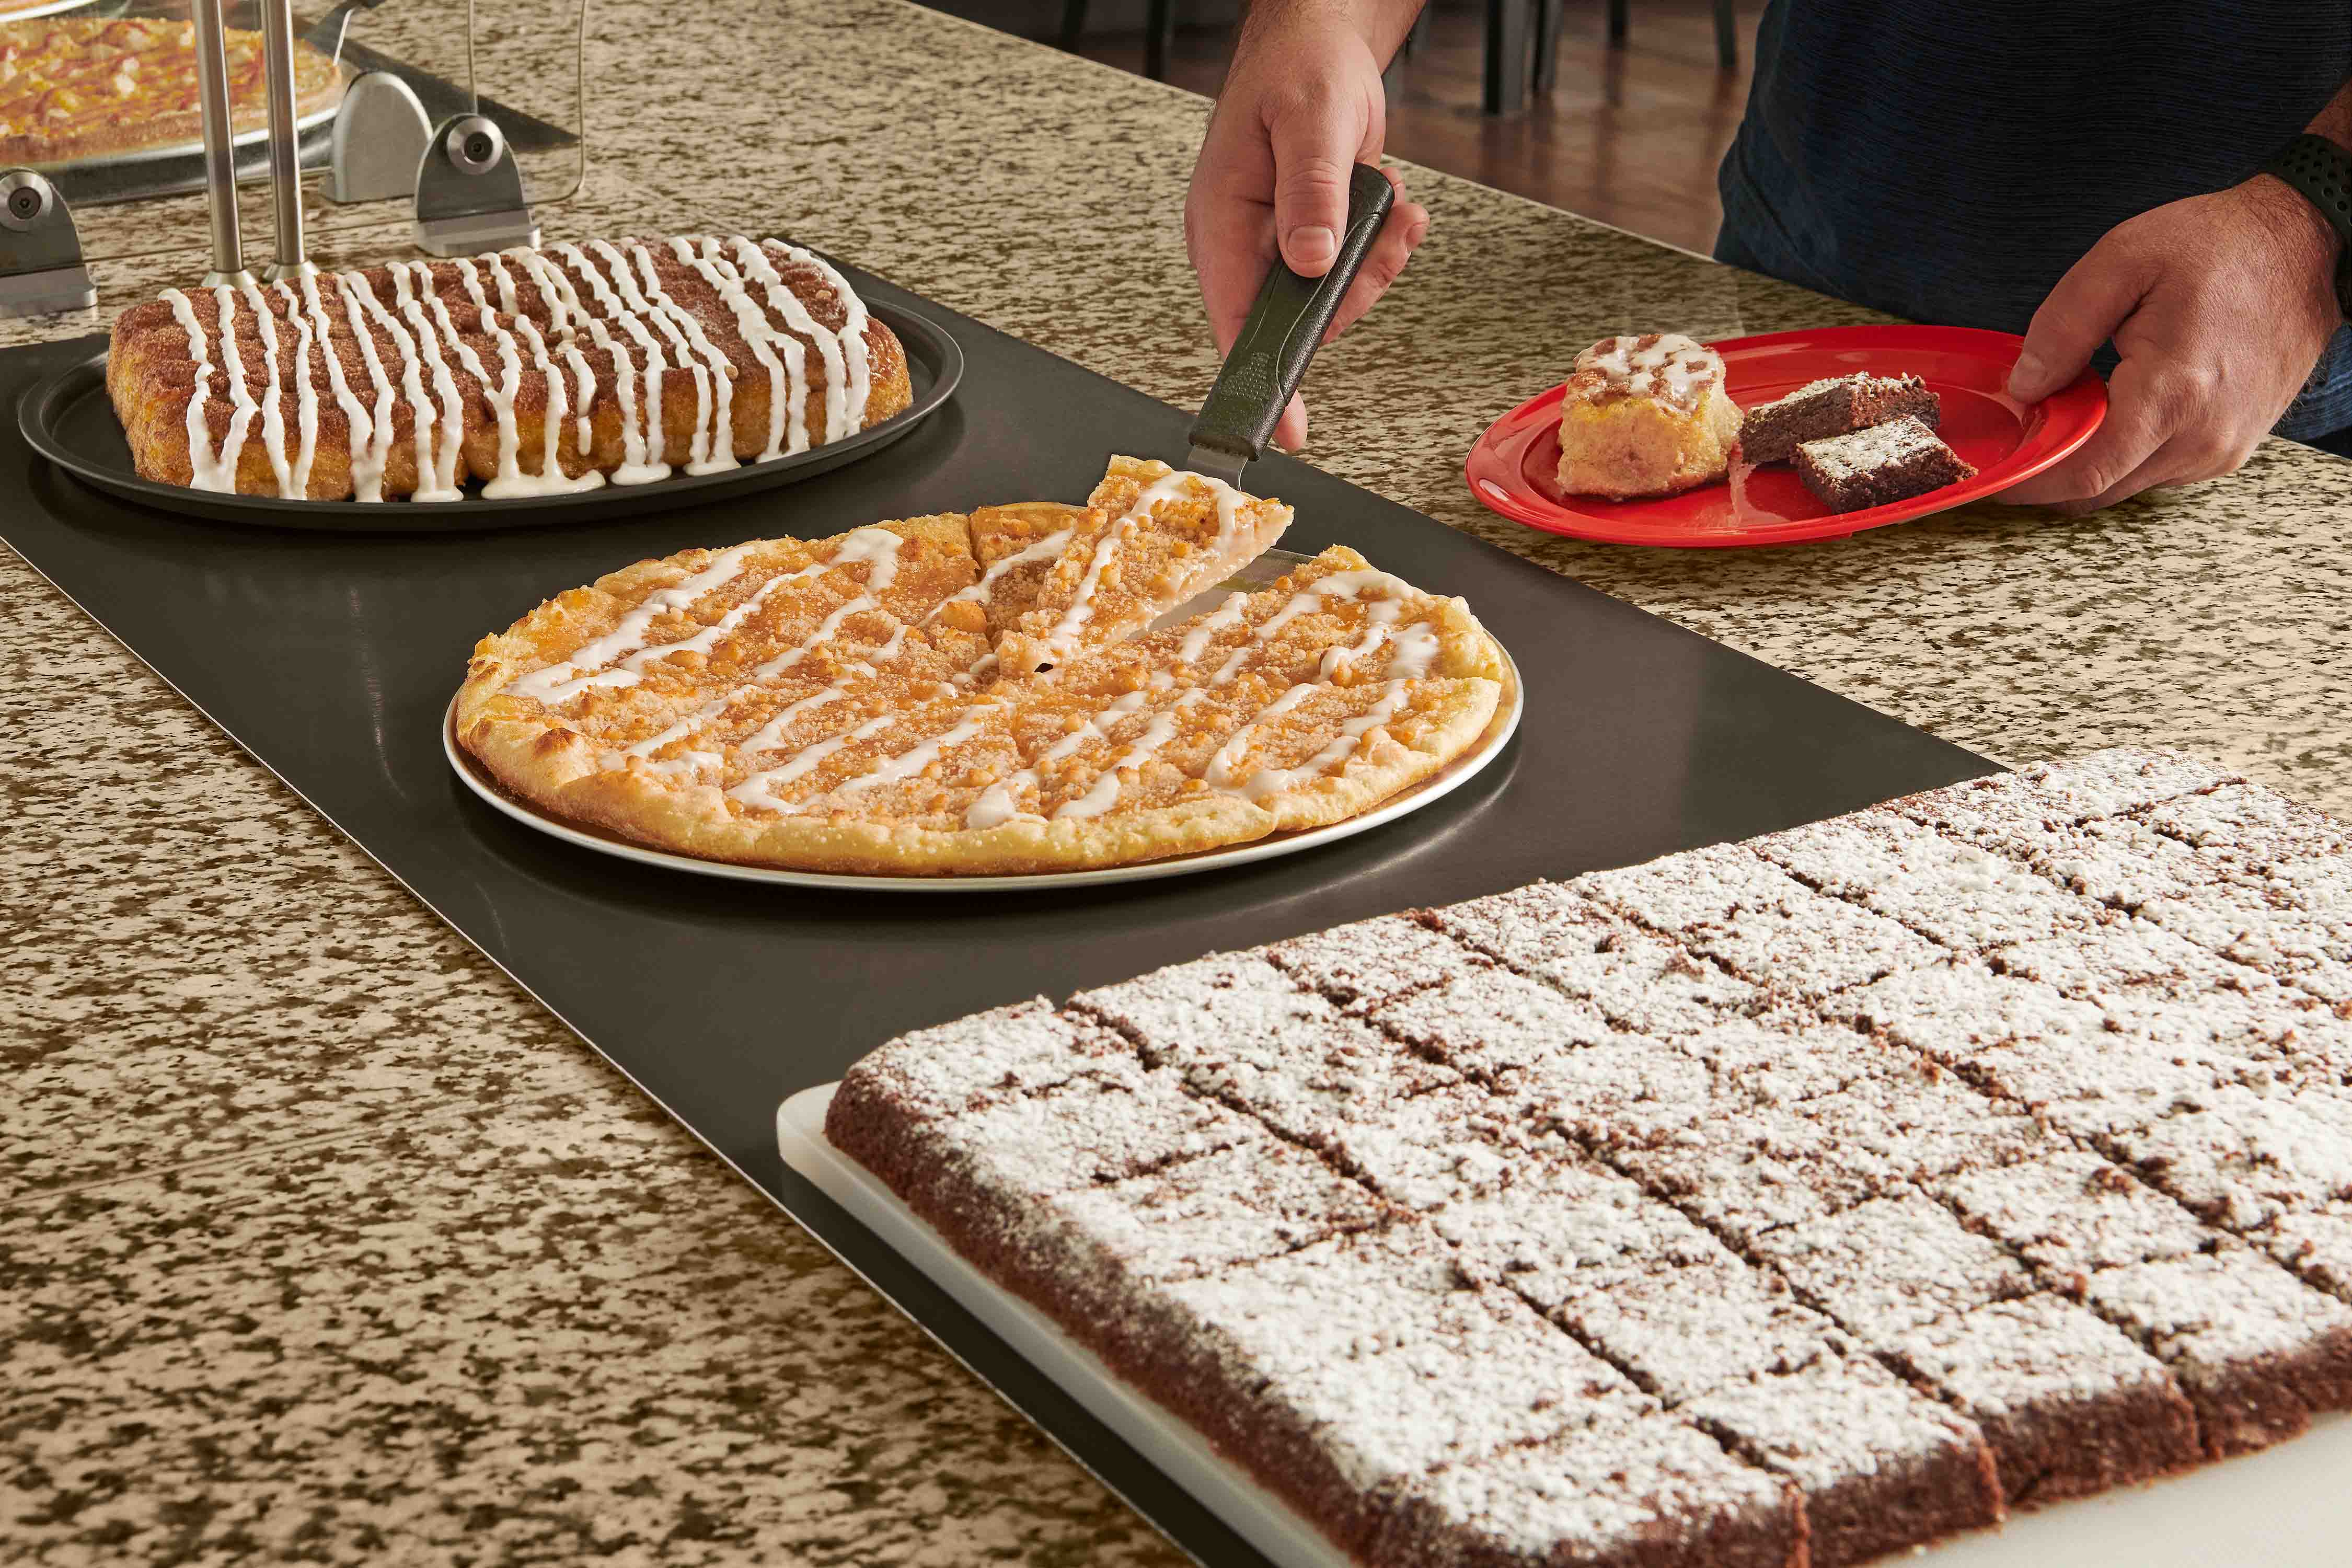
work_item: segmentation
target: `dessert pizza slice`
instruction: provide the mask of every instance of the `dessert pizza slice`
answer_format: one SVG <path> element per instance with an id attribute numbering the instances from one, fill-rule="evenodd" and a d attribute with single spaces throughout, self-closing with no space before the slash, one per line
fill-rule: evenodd
<path id="1" fill-rule="evenodd" d="M 951 689 L 955 657 L 915 632 L 916 624 L 946 597 L 970 585 L 977 575 L 962 516 L 947 514 L 865 527 L 824 541 L 768 540 L 640 563 L 551 599 L 477 646 L 457 707 L 458 738 L 508 788 L 544 805 L 628 831 L 624 821 L 651 796 L 718 782 L 741 770 L 737 752 L 773 750 L 786 733 L 856 724 L 861 712 Z"/>
<path id="2" fill-rule="evenodd" d="M 1213 478 L 1175 470 L 1160 462 L 1117 456 L 1040 584 L 1033 604 L 1013 616 L 996 644 L 1001 676 L 1020 676 L 1065 663 L 1084 650 L 1124 638 L 1192 596 L 1217 584 L 1271 546 L 1291 520 L 1291 509 L 1278 501 L 1251 497 Z"/>

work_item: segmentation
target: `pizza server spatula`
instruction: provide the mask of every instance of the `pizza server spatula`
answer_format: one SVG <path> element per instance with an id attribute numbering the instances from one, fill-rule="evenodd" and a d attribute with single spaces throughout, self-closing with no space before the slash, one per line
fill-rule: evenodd
<path id="1" fill-rule="evenodd" d="M 1277 258 L 1191 430 L 1187 468 L 1238 487 L 1245 466 L 1262 454 L 1393 205 L 1395 190 L 1377 167 L 1358 163 L 1349 180 L 1348 217 L 1330 268 L 1320 279 L 1303 279 Z"/>

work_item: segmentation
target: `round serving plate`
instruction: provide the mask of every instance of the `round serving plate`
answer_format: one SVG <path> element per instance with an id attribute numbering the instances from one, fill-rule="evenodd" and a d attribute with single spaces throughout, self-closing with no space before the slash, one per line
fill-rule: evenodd
<path id="1" fill-rule="evenodd" d="M 201 139 L 192 139 L 30 165 L 52 178 L 104 168 L 110 169 L 172 159 L 202 159 L 206 150 Z M 340 108 L 341 99 L 298 117 L 295 124 L 298 134 L 333 121 Z M 0 23 L 12 22 L 93 5 L 94 0 L 59 0 L 37 12 L 0 14 Z M 232 147 L 241 150 L 263 144 L 268 136 L 266 125 L 235 133 Z"/>
<path id="2" fill-rule="evenodd" d="M 1558 485 L 1559 406 L 1565 385 L 1553 386 L 1497 419 L 1469 453 L 1465 473 L 1474 495 L 1492 510 L 1538 530 L 1600 542 L 1719 548 L 1827 540 L 1918 518 L 1992 496 L 2058 463 L 2089 438 L 2105 417 L 2105 384 L 2091 373 L 2037 405 L 2010 399 L 2005 387 L 2023 340 L 2015 334 L 1976 329 L 1909 325 L 1867 325 L 1773 333 L 1710 343 L 1724 360 L 1727 394 L 1743 407 L 1769 402 L 1818 379 L 1854 374 L 1917 375 L 1941 398 L 1941 437 L 1979 472 L 1974 478 L 1904 501 L 1839 514 L 1812 496 L 1789 465 L 1767 465 L 1748 474 L 1737 498 L 1728 483 L 1705 485 L 1675 496 L 1622 501 L 1565 494 Z"/>
<path id="3" fill-rule="evenodd" d="M 680 475 L 636 486 L 605 486 L 583 492 L 488 500 L 474 492 L 456 502 L 313 500 L 203 491 L 139 476 L 105 385 L 105 353 L 75 363 L 27 389 L 19 405 L 19 428 L 35 450 L 82 481 L 118 496 L 179 514 L 282 528 L 369 532 L 436 532 L 586 521 L 703 501 L 805 479 L 862 458 L 905 437 L 948 401 L 964 372 L 964 354 L 950 334 L 930 319 L 891 305 L 868 302 L 869 313 L 895 331 L 905 349 L 914 396 L 910 407 L 885 421 L 803 452 L 706 475 Z"/>
<path id="4" fill-rule="evenodd" d="M 490 806 L 531 828 L 586 849 L 628 860 L 723 879 L 809 889 L 914 893 L 978 893 L 1094 887 L 1213 871 L 1297 853 L 1362 833 L 1428 806 L 1469 782 L 1500 755 L 1518 726 L 1524 708 L 1523 689 L 1517 665 L 1506 648 L 1507 690 L 1489 726 L 1473 746 L 1430 777 L 1357 816 L 1323 826 L 1284 833 L 1231 847 L 1129 865 L 1076 871 L 993 875 L 926 877 L 818 873 L 704 859 L 644 847 L 600 830 L 567 822 L 506 791 L 458 742 L 455 727 L 456 698 L 445 711 L 441 731 L 445 753 L 458 780 Z M 1213 607 L 1231 593 L 1252 591 L 1309 557 L 1270 550 L 1242 574 L 1161 618 L 1164 624 Z"/>
<path id="5" fill-rule="evenodd" d="M 101 0 L 36 0 L 33 4 L 21 6 L 0 7 L 0 24 L 34 20 L 72 11 L 88 8 L 100 4 Z M 46 170 L 51 165 L 39 165 Z"/>

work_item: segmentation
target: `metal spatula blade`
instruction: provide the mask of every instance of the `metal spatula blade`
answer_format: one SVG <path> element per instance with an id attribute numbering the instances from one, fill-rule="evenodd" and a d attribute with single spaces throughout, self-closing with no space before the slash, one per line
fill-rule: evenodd
<path id="1" fill-rule="evenodd" d="M 1394 203 L 1394 189 L 1377 167 L 1359 163 L 1350 176 L 1349 215 L 1332 266 L 1320 279 L 1308 279 L 1296 273 L 1277 258 L 1191 430 L 1186 468 L 1238 487 L 1246 465 L 1261 456 Z"/>

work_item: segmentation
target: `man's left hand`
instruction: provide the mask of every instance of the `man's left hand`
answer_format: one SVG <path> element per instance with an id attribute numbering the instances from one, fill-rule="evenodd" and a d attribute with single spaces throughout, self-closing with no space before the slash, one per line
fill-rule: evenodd
<path id="1" fill-rule="evenodd" d="M 2267 175 L 2240 185 L 2154 208 L 2113 228 L 2066 273 L 2034 316 L 2008 389 L 2019 401 L 2036 402 L 2074 381 L 2101 344 L 2112 337 L 2121 362 L 2109 379 L 2110 407 L 2099 430 L 2070 458 L 2000 495 L 2002 502 L 2047 506 L 2069 514 L 2085 514 L 2154 487 L 2186 483 L 2229 473 L 2242 464 L 2301 389 L 2341 318 L 2332 286 L 2337 236 L 2302 195 Z"/>

